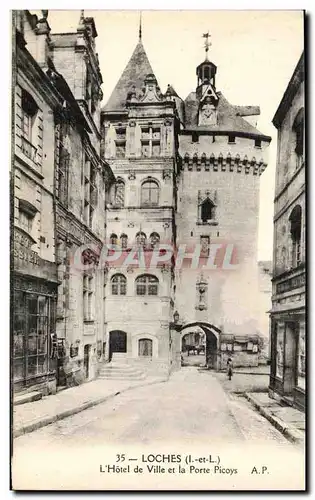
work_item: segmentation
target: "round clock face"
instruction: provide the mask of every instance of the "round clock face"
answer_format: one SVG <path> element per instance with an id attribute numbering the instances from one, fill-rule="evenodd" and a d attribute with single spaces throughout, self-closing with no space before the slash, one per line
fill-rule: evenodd
<path id="1" fill-rule="evenodd" d="M 216 122 L 216 116 L 215 107 L 211 104 L 205 104 L 203 108 L 202 107 L 202 112 L 203 120 L 208 124 L 215 124 Z"/>

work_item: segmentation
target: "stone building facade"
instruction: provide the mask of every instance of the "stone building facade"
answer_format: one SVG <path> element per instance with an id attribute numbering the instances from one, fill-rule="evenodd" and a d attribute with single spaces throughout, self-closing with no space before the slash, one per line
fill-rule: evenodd
<path id="1" fill-rule="evenodd" d="M 305 314 L 305 264 L 306 242 L 305 228 L 306 218 L 305 187 L 304 112 L 304 54 L 302 54 L 274 117 L 273 122 L 278 131 L 278 150 L 276 174 L 274 225 L 274 250 L 273 285 L 271 319 L 271 357 L 270 394 L 275 397 L 282 397 L 288 402 L 301 408 L 305 408 L 305 367 L 306 345 Z"/>
<path id="2" fill-rule="evenodd" d="M 108 207 L 107 228 L 112 241 L 128 251 L 134 244 L 143 250 L 143 257 L 133 269 L 123 258 L 124 265 L 113 264 L 108 272 L 105 303 L 107 339 L 107 358 L 111 361 L 113 353 L 128 362 L 165 371 L 180 368 L 181 335 L 198 325 L 207 334 L 207 366 L 218 369 L 224 367 L 228 357 L 232 357 L 235 365 L 258 365 L 260 346 L 258 323 L 259 297 L 257 251 L 259 177 L 267 166 L 267 150 L 271 139 L 257 130 L 256 123 L 260 111 L 258 106 L 232 106 L 216 87 L 216 66 L 207 59 L 197 68 L 197 88 L 183 101 L 171 85 L 162 94 L 140 38 L 133 54 L 102 113 L 103 155 L 113 170 L 116 178 Z M 159 258 L 164 244 L 174 247 L 173 258 Z M 148 264 L 155 249 L 159 264 L 155 267 Z M 191 266 L 191 257 L 198 252 L 198 264 Z"/>
<path id="3" fill-rule="evenodd" d="M 107 206 L 107 230 L 111 243 L 120 245 L 124 256 L 120 265 L 113 263 L 108 269 L 105 301 L 108 359 L 112 359 L 113 354 L 126 355 L 124 360 L 142 364 L 148 373 L 168 373 L 170 364 L 170 324 L 172 320 L 174 303 L 174 270 L 171 262 L 166 265 L 157 263 L 153 270 L 150 263 L 161 242 L 174 245 L 176 152 L 175 132 L 177 124 L 176 106 L 169 95 L 162 95 L 140 39 L 131 58 L 102 113 L 104 158 L 110 165 L 117 181 L 112 188 Z M 139 253 L 138 258 L 140 265 L 133 265 L 135 248 Z"/>
<path id="4" fill-rule="evenodd" d="M 56 360 L 52 355 L 51 335 L 55 334 L 55 323 L 58 280 L 55 253 L 56 240 L 54 218 L 54 150 L 53 146 L 54 130 L 53 110 L 62 109 L 62 101 L 49 77 L 43 70 L 44 59 L 45 36 L 41 33 L 46 21 L 40 21 L 27 11 L 13 13 L 13 27 L 16 38 L 13 55 L 13 120 L 14 146 L 11 176 L 12 192 L 11 233 L 13 237 L 13 264 L 11 301 L 13 310 L 12 344 L 13 356 L 12 365 L 14 390 L 22 390 L 32 387 L 40 388 L 47 392 L 54 392 L 56 388 Z"/>
<path id="5" fill-rule="evenodd" d="M 95 46 L 96 31 L 93 19 L 81 15 L 76 33 L 51 35 L 47 17 L 49 11 L 42 11 L 42 18 L 25 11 L 14 11 L 14 26 L 16 39 L 14 113 L 15 131 L 14 138 L 15 150 L 12 183 L 14 204 L 13 219 L 14 248 L 13 297 L 13 367 L 14 389 L 40 388 L 45 392 L 54 392 L 57 385 L 72 385 L 95 377 L 104 356 L 104 271 L 99 271 L 96 265 L 105 237 L 106 226 L 105 211 L 105 196 L 114 177 L 108 165 L 100 158 L 100 102 L 102 98 L 101 86 L 102 82 Z"/>

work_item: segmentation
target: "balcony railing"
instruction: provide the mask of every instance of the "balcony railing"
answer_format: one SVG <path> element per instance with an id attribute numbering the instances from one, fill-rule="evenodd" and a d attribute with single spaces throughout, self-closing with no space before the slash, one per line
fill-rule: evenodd
<path id="1" fill-rule="evenodd" d="M 24 137 L 22 137 L 22 152 L 30 159 L 35 163 L 37 162 L 37 148 L 29 141 Z"/>

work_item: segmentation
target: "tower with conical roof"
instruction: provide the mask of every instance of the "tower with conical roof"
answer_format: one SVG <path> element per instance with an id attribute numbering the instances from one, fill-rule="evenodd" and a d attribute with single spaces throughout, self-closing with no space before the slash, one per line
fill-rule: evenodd
<path id="1" fill-rule="evenodd" d="M 108 269 L 106 292 L 106 325 L 108 340 L 108 358 L 114 360 L 124 358 L 124 362 L 139 363 L 150 373 L 168 373 L 170 364 L 170 324 L 174 310 L 173 265 L 170 259 L 152 262 L 154 253 L 162 243 L 174 246 L 176 156 L 177 152 L 177 132 L 182 115 L 181 102 L 174 89 L 169 86 L 163 94 L 143 46 L 141 28 L 138 42 L 109 99 L 102 110 L 102 154 L 111 167 L 116 177 L 116 182 L 111 191 L 107 211 L 107 232 L 111 243 L 118 245 L 124 253 L 119 265 L 114 264 Z"/>

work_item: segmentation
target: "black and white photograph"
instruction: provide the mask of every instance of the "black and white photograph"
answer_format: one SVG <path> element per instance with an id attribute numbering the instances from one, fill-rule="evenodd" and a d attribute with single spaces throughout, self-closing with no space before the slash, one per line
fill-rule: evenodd
<path id="1" fill-rule="evenodd" d="M 305 447 L 307 370 L 305 136 L 305 11 L 295 10 L 12 10 L 10 218 L 10 314 L 11 489 L 15 491 L 306 491 Z"/>

